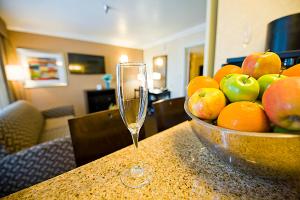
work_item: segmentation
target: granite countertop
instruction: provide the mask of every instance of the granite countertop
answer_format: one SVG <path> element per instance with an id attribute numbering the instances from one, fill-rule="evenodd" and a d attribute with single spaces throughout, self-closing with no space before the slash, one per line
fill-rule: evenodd
<path id="1" fill-rule="evenodd" d="M 92 199 L 299 199 L 299 188 L 291 183 L 266 180 L 264 179 L 243 174 L 229 167 L 210 153 L 199 141 L 192 131 L 189 122 L 185 122 L 172 128 L 144 140 L 140 144 L 140 157 L 142 161 L 152 166 L 154 173 L 151 184 L 140 189 L 131 189 L 123 185 L 120 180 L 120 174 L 126 168 L 132 166 L 133 154 L 133 146 L 128 147 L 100 159 L 51 179 L 18 192 L 3 199 Z"/>

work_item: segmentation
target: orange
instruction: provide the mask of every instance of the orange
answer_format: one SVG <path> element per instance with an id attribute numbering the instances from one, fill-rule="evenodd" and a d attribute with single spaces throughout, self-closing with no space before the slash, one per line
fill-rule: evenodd
<path id="1" fill-rule="evenodd" d="M 300 76 L 300 64 L 296 64 L 298 65 L 294 65 L 294 66 L 289 68 L 285 70 L 284 70 L 282 74 L 288 76 Z"/>
<path id="2" fill-rule="evenodd" d="M 217 125 L 221 127 L 239 131 L 258 132 L 267 132 L 270 130 L 269 121 L 263 109 L 256 103 L 251 102 L 247 101 L 242 101 L 238 102 L 232 103 L 226 106 L 220 113 L 217 120 Z"/>
<path id="3" fill-rule="evenodd" d="M 203 88 L 215 88 L 219 89 L 219 85 L 218 82 L 211 78 L 206 76 L 198 76 L 194 78 L 193 78 L 188 85 L 187 88 L 188 97 L 191 97 L 193 93 L 197 91 L 198 89 Z"/>
<path id="4" fill-rule="evenodd" d="M 219 83 L 220 83 L 223 77 L 229 74 L 242 74 L 242 69 L 239 67 L 235 65 L 227 65 L 218 70 L 214 77 L 215 80 Z"/>

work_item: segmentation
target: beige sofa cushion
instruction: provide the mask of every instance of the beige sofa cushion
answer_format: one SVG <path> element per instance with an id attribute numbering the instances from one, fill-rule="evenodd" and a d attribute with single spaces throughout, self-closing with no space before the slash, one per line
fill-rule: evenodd
<path id="1" fill-rule="evenodd" d="M 54 118 L 50 118 L 45 120 L 45 126 L 43 131 L 39 140 L 39 143 L 41 143 L 45 142 L 70 135 L 70 133 L 68 125 L 68 120 L 74 117 L 73 115 L 68 115 L 66 116 Z"/>
<path id="2" fill-rule="evenodd" d="M 5 150 L 9 153 L 13 153 L 32 146 L 37 144 L 41 132 L 44 124 L 44 119 L 40 111 L 26 101 L 18 101 L 9 105 L 0 111 L 0 144 L 4 146 Z"/>

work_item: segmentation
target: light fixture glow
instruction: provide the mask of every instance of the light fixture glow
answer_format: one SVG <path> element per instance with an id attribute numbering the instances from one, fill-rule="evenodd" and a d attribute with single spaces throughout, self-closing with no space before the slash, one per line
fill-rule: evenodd
<path id="1" fill-rule="evenodd" d="M 6 76 L 8 80 L 15 81 L 23 81 L 25 78 L 25 72 L 22 66 L 16 65 L 6 65 L 5 68 Z"/>
<path id="2" fill-rule="evenodd" d="M 158 58 L 155 60 L 155 64 L 158 66 L 163 66 L 164 62 L 162 58 Z"/>
<path id="3" fill-rule="evenodd" d="M 69 70 L 75 71 L 79 71 L 82 70 L 82 66 L 78 65 L 69 65 Z"/>
<path id="4" fill-rule="evenodd" d="M 127 63 L 128 61 L 128 56 L 124 54 L 122 55 L 121 55 L 119 59 L 120 63 Z"/>

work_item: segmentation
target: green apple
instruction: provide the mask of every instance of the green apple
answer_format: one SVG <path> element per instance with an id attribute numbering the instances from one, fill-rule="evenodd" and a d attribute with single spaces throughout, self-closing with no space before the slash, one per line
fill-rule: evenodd
<path id="1" fill-rule="evenodd" d="M 277 126 L 275 126 L 273 130 L 274 133 L 299 133 L 299 131 L 294 131 L 290 130 Z"/>
<path id="2" fill-rule="evenodd" d="M 260 87 L 259 98 L 261 99 L 263 95 L 263 94 L 268 87 L 274 82 L 278 80 L 286 78 L 286 76 L 285 75 L 275 74 L 267 74 L 262 76 L 257 80 L 258 82 Z"/>
<path id="3" fill-rule="evenodd" d="M 245 101 L 255 101 L 257 98 L 259 94 L 259 86 L 258 82 L 254 78 L 244 74 L 230 74 L 228 75 L 227 75 L 222 79 L 220 84 L 220 88 L 223 92 L 230 102 Z"/>

